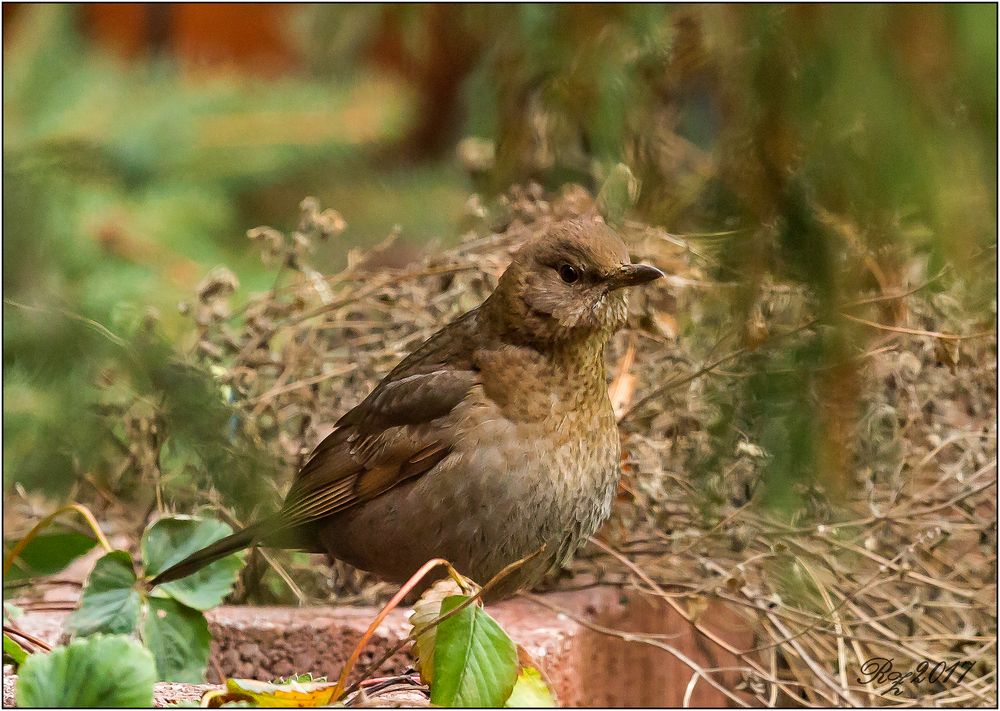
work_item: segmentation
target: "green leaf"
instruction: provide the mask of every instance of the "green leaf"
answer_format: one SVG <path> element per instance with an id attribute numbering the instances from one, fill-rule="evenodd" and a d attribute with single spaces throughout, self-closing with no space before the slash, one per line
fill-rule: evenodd
<path id="1" fill-rule="evenodd" d="M 533 667 L 522 667 L 513 690 L 504 706 L 508 708 L 539 708 L 556 707 L 556 702 L 554 696 L 538 670 Z"/>
<path id="2" fill-rule="evenodd" d="M 204 683 L 211 639 L 206 618 L 202 613 L 171 599 L 149 597 L 147 601 L 146 615 L 142 627 L 142 638 L 155 657 L 157 673 L 160 680 L 196 683 Z"/>
<path id="3" fill-rule="evenodd" d="M 155 666 L 151 654 L 136 641 L 123 636 L 94 635 L 85 639 L 78 639 L 47 654 L 33 654 L 21 665 L 16 685 L 16 702 L 18 707 L 152 707 Z"/>
<path id="4" fill-rule="evenodd" d="M 74 560 L 92 549 L 98 543 L 95 539 L 82 534 L 70 531 L 39 534 L 32 539 L 22 551 L 18 558 L 5 577 L 6 582 L 32 577 L 52 575 L 63 570 Z"/>
<path id="5" fill-rule="evenodd" d="M 518 659 L 515 645 L 497 623 L 479 605 L 473 604 L 439 624 L 437 632 L 433 660 L 434 669 L 431 690 L 431 702 L 439 706 L 462 707 L 501 707 L 510 695 L 518 676 Z M 459 595 L 445 598 L 440 611 L 445 615 L 468 598 Z"/>
<path id="6" fill-rule="evenodd" d="M 138 621 L 140 609 L 140 596 L 135 586 L 137 580 L 131 558 L 126 551 L 112 551 L 98 560 L 83 591 L 79 607 L 66 621 L 67 630 L 76 635 L 86 636 L 100 632 L 110 633 L 132 633 Z"/>
<path id="7" fill-rule="evenodd" d="M 142 537 L 141 550 L 146 576 L 153 576 L 208 545 L 232 533 L 232 528 L 223 522 L 187 516 L 173 516 L 159 519 L 147 528 Z M 187 606 L 200 610 L 206 610 L 219 605 L 234 586 L 243 563 L 245 553 L 241 551 L 216 562 L 187 577 L 157 586 L 159 590 Z"/>
<path id="8" fill-rule="evenodd" d="M 443 578 L 424 591 L 413 607 L 409 622 L 412 627 L 411 633 L 415 640 L 412 653 L 415 658 L 415 667 L 420 673 L 422 681 L 429 685 L 433 684 L 433 663 L 437 626 L 430 626 L 441 614 L 442 601 L 448 597 L 460 593 L 458 586 L 452 578 Z"/>
<path id="9" fill-rule="evenodd" d="M 3 633 L 3 655 L 5 659 L 9 658 L 16 667 L 24 663 L 27 657 L 27 652 L 14 640 L 5 633 Z"/>

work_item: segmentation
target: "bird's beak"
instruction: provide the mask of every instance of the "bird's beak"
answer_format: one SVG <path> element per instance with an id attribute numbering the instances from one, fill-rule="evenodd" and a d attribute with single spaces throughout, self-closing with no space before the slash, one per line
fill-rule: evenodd
<path id="1" fill-rule="evenodd" d="M 609 279 L 609 285 L 611 290 L 627 287 L 641 285 L 651 282 L 664 276 L 663 272 L 657 268 L 646 264 L 626 264 L 617 270 Z"/>

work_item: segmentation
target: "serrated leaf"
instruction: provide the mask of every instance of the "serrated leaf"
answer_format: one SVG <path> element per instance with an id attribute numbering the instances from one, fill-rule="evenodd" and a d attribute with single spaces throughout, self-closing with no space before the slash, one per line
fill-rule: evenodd
<path id="1" fill-rule="evenodd" d="M 111 634 L 132 632 L 138 621 L 140 609 L 140 596 L 134 585 L 137 580 L 131 558 L 126 551 L 112 551 L 98 560 L 85 586 L 78 609 L 67 619 L 66 626 L 70 633 L 81 636 L 86 636 L 100 632 Z"/>
<path id="2" fill-rule="evenodd" d="M 157 675 L 160 680 L 194 683 L 203 683 L 210 649 L 211 637 L 206 619 L 200 611 L 188 607 L 173 599 L 149 597 L 146 602 L 145 616 L 142 627 L 142 639 L 155 658 Z"/>
<path id="3" fill-rule="evenodd" d="M 152 655 L 136 641 L 123 636 L 99 635 L 75 640 L 67 646 L 57 648 L 48 654 L 31 654 L 20 668 L 16 685 L 15 698 L 17 706 L 22 708 L 39 707 L 152 707 L 155 667 Z"/>
<path id="4" fill-rule="evenodd" d="M 9 658 L 16 667 L 20 665 L 27 659 L 27 652 L 14 640 L 5 633 L 3 633 L 3 654 L 5 658 Z"/>
<path id="5" fill-rule="evenodd" d="M 512 691 L 504 706 L 510 708 L 539 708 L 556 707 L 554 696 L 538 670 L 533 667 L 522 667 Z"/>
<path id="6" fill-rule="evenodd" d="M 232 533 L 232 528 L 221 521 L 187 516 L 172 516 L 162 518 L 150 525 L 143 534 L 141 542 L 141 552 L 146 576 L 153 576 L 197 551 L 219 540 Z M 185 578 L 159 585 L 157 589 L 184 604 L 198 610 L 207 610 L 219 605 L 234 586 L 243 563 L 244 552 L 239 552 L 213 563 Z"/>
<path id="7" fill-rule="evenodd" d="M 515 645 L 498 624 L 479 605 L 473 604 L 439 624 L 435 642 L 433 670 L 434 682 L 431 687 L 431 702 L 438 706 L 461 707 L 501 707 L 510 695 L 516 682 L 518 673 L 518 659 Z M 466 600 L 466 596 L 451 596 L 442 601 L 441 614 L 448 613 Z"/>
<path id="8" fill-rule="evenodd" d="M 19 554 L 18 558 L 5 576 L 5 581 L 13 581 L 31 577 L 38 577 L 52 575 L 65 569 L 72 561 L 91 550 L 97 543 L 96 539 L 72 531 L 41 533 L 32 539 Z"/>

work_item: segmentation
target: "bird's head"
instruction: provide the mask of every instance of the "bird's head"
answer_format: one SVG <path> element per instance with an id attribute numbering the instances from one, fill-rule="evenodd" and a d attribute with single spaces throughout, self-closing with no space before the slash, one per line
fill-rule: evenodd
<path id="1" fill-rule="evenodd" d="M 603 222 L 585 219 L 558 222 L 548 233 L 522 246 L 503 275 L 491 299 L 506 330 L 521 339 L 538 345 L 598 338 L 606 340 L 625 323 L 627 312 L 626 287 L 646 284 L 664 275 L 660 270 L 648 265 L 631 263 L 627 248 L 618 234 Z"/>

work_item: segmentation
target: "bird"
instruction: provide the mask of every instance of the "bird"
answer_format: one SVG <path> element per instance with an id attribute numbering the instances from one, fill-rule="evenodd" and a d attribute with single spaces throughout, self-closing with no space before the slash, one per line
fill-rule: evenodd
<path id="1" fill-rule="evenodd" d="M 482 585 L 520 560 L 484 597 L 497 600 L 536 585 L 550 569 L 568 562 L 577 548 L 609 517 L 620 474 L 620 439 L 607 388 L 604 349 L 613 334 L 626 324 L 628 288 L 649 283 L 664 275 L 657 267 L 633 262 L 619 233 L 596 216 L 558 221 L 519 248 L 486 301 L 436 332 L 392 369 L 363 401 L 341 417 L 304 463 L 278 512 L 194 553 L 151 578 L 151 586 L 179 579 L 240 549 L 257 545 L 301 549 L 328 554 L 390 582 L 403 583 L 430 558 L 445 558 L 463 575 Z"/>

